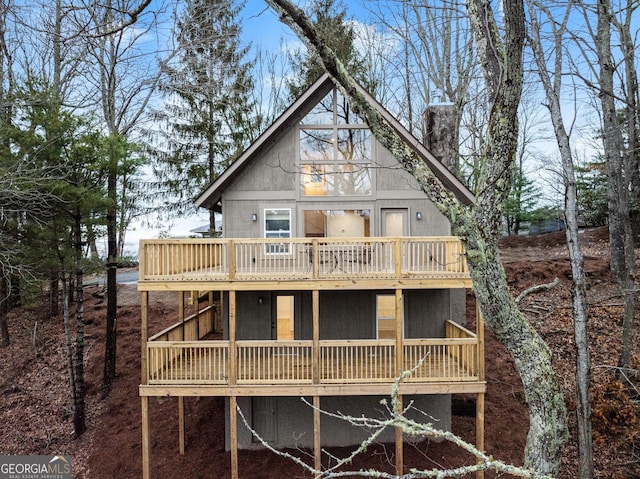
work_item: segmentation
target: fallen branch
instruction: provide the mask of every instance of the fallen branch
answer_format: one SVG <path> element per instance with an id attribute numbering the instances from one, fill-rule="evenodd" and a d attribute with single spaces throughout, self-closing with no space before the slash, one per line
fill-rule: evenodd
<path id="1" fill-rule="evenodd" d="M 523 467 L 518 467 L 495 459 L 451 432 L 438 429 L 430 423 L 424 423 L 406 418 L 407 411 L 412 408 L 412 404 L 402 407 L 399 398 L 399 388 L 402 381 L 423 364 L 425 355 L 412 370 L 403 371 L 396 379 L 391 390 L 391 401 L 384 399 L 380 403 L 386 407 L 386 417 L 378 418 L 345 415 L 338 412 L 334 413 L 316 408 L 304 398 L 300 399 L 311 408 L 316 409 L 322 414 L 368 430 L 371 434 L 345 457 L 339 458 L 323 448 L 321 451 L 335 463 L 324 469 L 318 469 L 289 452 L 278 449 L 261 437 L 250 425 L 239 405 L 236 405 L 236 410 L 242 422 L 261 445 L 272 452 L 293 462 L 301 467 L 316 479 L 334 479 L 346 477 L 353 477 L 393 479 L 459 478 L 483 471 L 495 471 L 498 475 L 510 474 L 518 477 L 536 479 L 553 479 L 549 476 Z M 447 441 L 476 457 L 476 463 L 442 469 L 438 468 L 411 468 L 409 472 L 398 475 L 374 469 L 350 469 L 349 467 L 357 456 L 364 454 L 378 439 L 385 429 L 400 428 L 405 436 L 416 438 L 427 438 Z"/>
<path id="2" fill-rule="evenodd" d="M 515 300 L 516 304 L 520 304 L 520 303 L 526 296 L 543 291 L 547 291 L 551 289 L 559 284 L 559 278 L 556 277 L 551 283 L 533 286 L 524 290 L 519 294 Z"/>

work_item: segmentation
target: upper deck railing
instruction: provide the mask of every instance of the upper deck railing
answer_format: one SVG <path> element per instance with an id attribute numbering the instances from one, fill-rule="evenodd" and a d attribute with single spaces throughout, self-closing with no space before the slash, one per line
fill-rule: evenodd
<path id="1" fill-rule="evenodd" d="M 140 281 L 249 281 L 360 278 L 364 279 L 423 278 L 470 278 L 462 244 L 458 237 L 365 237 L 359 238 L 216 239 L 171 239 L 141 240 L 140 245 Z"/>

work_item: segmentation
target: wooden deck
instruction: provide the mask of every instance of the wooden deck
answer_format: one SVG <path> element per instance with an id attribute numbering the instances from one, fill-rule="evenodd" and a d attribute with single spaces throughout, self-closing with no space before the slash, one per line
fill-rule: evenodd
<path id="1" fill-rule="evenodd" d="M 150 421 L 149 416 L 149 397 L 178 397 L 179 449 L 184 450 L 184 397 L 224 396 L 229 398 L 229 436 L 231 444 L 232 477 L 237 477 L 238 425 L 236 406 L 238 398 L 262 396 L 310 396 L 318 409 L 322 396 L 389 396 L 396 385 L 399 398 L 410 395 L 465 393 L 476 395 L 477 407 L 476 437 L 481 448 L 483 444 L 483 416 L 485 391 L 483 321 L 477 316 L 477 335 L 452 321 L 446 321 L 445 337 L 413 339 L 403 338 L 402 294 L 405 289 L 431 288 L 436 289 L 471 288 L 472 284 L 462 244 L 456 237 L 403 237 L 399 238 L 225 239 L 154 240 L 141 242 L 138 288 L 141 292 L 142 377 L 140 386 L 143 432 L 143 469 L 149 478 Z M 292 341 L 237 340 L 237 291 L 311 291 L 312 330 L 305 339 Z M 320 325 L 320 291 L 335 290 L 390 290 L 395 292 L 395 316 L 389 329 L 391 339 L 330 340 L 322 339 Z M 184 319 L 149 338 L 149 293 L 156 290 L 180 292 L 179 317 Z M 229 340 L 210 340 L 216 318 L 212 291 L 229 291 L 224 297 L 228 315 L 225 332 Z M 210 295 L 205 308 L 195 301 L 196 313 L 185 319 L 184 292 L 191 292 L 193 299 L 205 291 Z M 314 461 L 319 465 L 321 420 L 319 409 L 313 411 Z M 396 432 L 396 451 L 402 451 L 402 434 Z"/>
<path id="2" fill-rule="evenodd" d="M 142 290 L 156 289 L 160 283 L 166 289 L 179 282 L 208 283 L 257 282 L 268 281 L 367 280 L 421 279 L 436 280 L 459 280 L 470 285 L 470 278 L 462 244 L 457 237 L 422 237 L 378 238 L 368 237 L 364 238 L 289 238 L 284 243 L 282 239 L 197 239 L 143 240 L 140 244 L 140 273 L 138 287 Z"/>
<path id="3" fill-rule="evenodd" d="M 168 341 L 169 333 L 163 332 L 147 343 L 147 385 L 152 386 L 190 387 L 195 386 L 222 386 L 215 389 L 229 396 L 234 386 L 252 386 L 255 390 L 270 390 L 274 386 L 307 386 L 310 391 L 314 385 L 319 387 L 331 385 L 347 386 L 378 385 L 386 392 L 402 371 L 411 370 L 411 374 L 403 379 L 404 383 L 422 384 L 426 387 L 436 383 L 476 383 L 480 381 L 479 343 L 476 335 L 453 322 L 447 322 L 447 338 L 415 339 L 403 339 L 400 358 L 396 353 L 395 340 L 363 340 L 319 341 L 316 354 L 313 341 L 237 341 L 234 348 L 226 341 Z M 347 388 L 352 395 L 355 388 Z M 317 356 L 317 368 L 313 365 Z"/>

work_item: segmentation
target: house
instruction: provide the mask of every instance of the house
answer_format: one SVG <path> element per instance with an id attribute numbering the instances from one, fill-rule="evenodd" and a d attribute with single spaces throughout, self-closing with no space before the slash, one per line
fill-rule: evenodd
<path id="1" fill-rule="evenodd" d="M 392 385 L 402 371 L 415 368 L 399 385 L 400 400 L 430 414 L 445 430 L 451 423 L 451 393 L 476 394 L 478 447 L 483 445 L 484 362 L 482 318 L 477 317 L 475 333 L 466 328 L 466 296 L 472 285 L 461 241 L 451 235 L 450 224 L 385 148 L 377 142 L 363 121 L 355 115 L 328 75 L 322 76 L 195 201 L 200 206 L 222 213 L 222 238 L 141 240 L 139 289 L 142 295 L 142 374 L 140 390 L 143 428 L 143 477 L 150 478 L 149 396 L 178 397 L 181 452 L 184 447 L 183 400 L 185 396 L 224 396 L 227 400 L 226 446 L 230 452 L 232 477 L 238 478 L 238 449 L 260 447 L 255 437 L 238 418 L 237 407 L 260 437 L 278 447 L 312 448 L 316 467 L 321 465 L 321 447 L 355 444 L 367 433 L 322 415 L 317 408 L 351 414 L 378 414 L 380 398 L 389 397 Z M 469 205 L 475 198 L 435 156 L 399 124 L 381 105 L 374 103 L 401 136 L 415 145 L 423 160 L 460 201 Z M 174 325 L 150 337 L 149 294 L 169 290 L 179 292 L 181 309 Z M 391 432 L 380 439 L 396 443 L 396 469 L 403 470 L 401 431 Z M 187 317 L 184 298 L 191 296 L 194 312 Z M 301 403 L 304 396 L 316 409 Z M 222 334 L 212 340 L 217 328 Z"/>

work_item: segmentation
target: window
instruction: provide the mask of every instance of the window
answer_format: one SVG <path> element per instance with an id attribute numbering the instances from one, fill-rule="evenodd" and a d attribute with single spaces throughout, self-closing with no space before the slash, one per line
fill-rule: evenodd
<path id="1" fill-rule="evenodd" d="M 304 237 L 366 237 L 370 236 L 370 210 L 364 209 L 362 210 L 305 210 L 303 215 L 304 225 Z"/>
<path id="2" fill-rule="evenodd" d="M 291 238 L 291 209 L 266 209 L 264 216 L 265 226 L 264 224 L 265 238 Z M 284 253 L 289 253 L 289 243 L 268 243 L 266 246 L 266 252 L 271 254 Z"/>
<path id="3" fill-rule="evenodd" d="M 361 119 L 351 112 L 348 104 L 342 95 L 334 89 L 303 118 L 299 132 L 300 169 L 301 175 L 301 191 L 304 196 L 368 196 L 372 195 L 371 160 L 371 133 Z"/>

